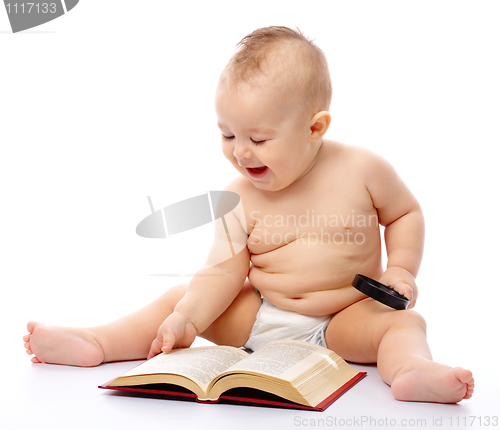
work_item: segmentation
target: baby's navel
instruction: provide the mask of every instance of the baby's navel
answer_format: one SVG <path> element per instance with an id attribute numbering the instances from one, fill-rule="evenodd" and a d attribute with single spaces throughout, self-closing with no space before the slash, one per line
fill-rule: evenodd
<path id="1" fill-rule="evenodd" d="M 261 240 L 260 237 L 253 237 L 253 236 L 249 238 L 248 242 L 251 244 L 256 245 L 260 244 Z"/>

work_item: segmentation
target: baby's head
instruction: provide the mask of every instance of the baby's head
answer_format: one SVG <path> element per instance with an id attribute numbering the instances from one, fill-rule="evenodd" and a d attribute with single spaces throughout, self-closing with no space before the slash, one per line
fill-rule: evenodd
<path id="1" fill-rule="evenodd" d="M 242 39 L 237 46 L 237 50 L 222 73 L 219 84 L 233 91 L 237 91 L 240 87 L 245 85 L 272 91 L 275 97 L 286 107 L 302 112 L 306 111 L 311 114 L 322 111 L 328 111 L 332 95 L 332 88 L 327 61 L 323 52 L 300 32 L 284 27 L 269 27 L 256 30 Z"/>
<path id="2" fill-rule="evenodd" d="M 323 52 L 301 33 L 284 27 L 269 27 L 256 30 L 241 40 L 236 52 L 222 72 L 217 89 L 216 106 L 219 124 L 223 137 L 223 153 L 243 175 L 248 177 L 259 188 L 275 190 L 284 188 L 309 171 L 322 144 L 322 138 L 330 123 L 329 108 L 332 92 L 330 77 L 327 62 Z"/>

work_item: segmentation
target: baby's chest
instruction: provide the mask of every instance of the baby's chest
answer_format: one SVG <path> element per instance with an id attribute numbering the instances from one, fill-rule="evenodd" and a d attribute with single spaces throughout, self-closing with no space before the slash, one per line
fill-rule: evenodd
<path id="1" fill-rule="evenodd" d="M 252 227 L 248 239 L 249 250 L 254 254 L 262 254 L 298 241 L 306 243 L 318 243 L 335 246 L 362 241 L 374 231 L 378 231 L 378 215 L 372 205 L 361 204 L 349 198 L 336 200 L 316 199 L 306 199 L 301 202 L 291 202 L 287 204 L 271 204 L 266 207 L 256 208 L 250 212 L 250 223 Z"/>

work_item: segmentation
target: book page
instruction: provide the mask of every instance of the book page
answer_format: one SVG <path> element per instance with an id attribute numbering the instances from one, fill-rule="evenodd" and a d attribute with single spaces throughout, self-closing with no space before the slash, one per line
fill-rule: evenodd
<path id="1" fill-rule="evenodd" d="M 121 377 L 151 374 L 157 374 L 166 373 L 183 375 L 193 380 L 204 389 L 213 378 L 248 355 L 247 353 L 237 348 L 222 346 L 209 346 L 205 347 L 201 347 L 178 349 L 172 351 L 168 353 L 163 353 L 153 358 L 123 374 Z"/>
<path id="2" fill-rule="evenodd" d="M 313 344 L 291 341 L 281 341 L 277 342 L 272 342 L 264 346 L 252 354 L 244 360 L 230 367 L 227 371 L 252 371 L 278 377 L 282 377 L 286 372 L 311 355 L 318 352 L 318 346 Z"/>

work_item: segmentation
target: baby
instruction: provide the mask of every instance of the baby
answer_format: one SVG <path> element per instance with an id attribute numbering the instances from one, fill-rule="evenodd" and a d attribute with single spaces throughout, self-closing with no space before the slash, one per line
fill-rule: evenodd
<path id="1" fill-rule="evenodd" d="M 32 361 L 92 367 L 104 362 L 149 358 L 173 348 L 189 347 L 198 335 L 218 344 L 255 349 L 272 340 L 290 338 L 319 343 L 335 351 L 345 359 L 357 363 L 377 363 L 379 372 L 397 400 L 453 403 L 472 397 L 474 382 L 471 371 L 433 362 L 426 339 L 425 320 L 413 310 L 396 311 L 366 296 L 350 285 L 354 275 L 360 273 L 377 279 L 407 297 L 412 309 L 417 298 L 416 276 L 423 256 L 424 220 L 419 204 L 391 166 L 383 159 L 367 150 L 324 139 L 331 121 L 328 111 L 332 92 L 328 66 L 323 52 L 299 32 L 282 27 L 271 27 L 257 30 L 242 40 L 237 51 L 221 74 L 216 93 L 216 108 L 224 155 L 242 175 L 225 188 L 240 195 L 242 205 L 224 217 L 225 225 L 217 228 L 213 247 L 206 264 L 188 284 L 170 288 L 157 300 L 136 312 L 103 326 L 88 328 L 50 327 L 31 321 L 24 339 L 28 354 L 34 354 Z M 232 258 L 213 265 L 220 248 L 229 240 L 234 251 Z M 388 261 L 386 271 L 382 269 L 379 224 L 384 225 Z"/>

